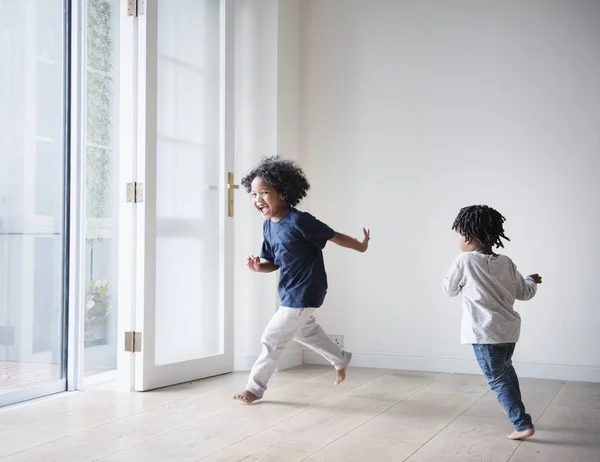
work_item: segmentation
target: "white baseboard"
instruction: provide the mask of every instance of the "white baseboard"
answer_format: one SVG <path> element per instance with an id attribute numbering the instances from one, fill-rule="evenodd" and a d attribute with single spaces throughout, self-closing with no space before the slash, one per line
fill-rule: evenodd
<path id="1" fill-rule="evenodd" d="M 299 348 L 289 348 L 284 353 L 279 362 L 277 370 L 280 371 L 301 365 L 303 364 L 303 351 Z M 250 371 L 259 355 L 236 355 L 234 362 L 234 371 Z"/>
<path id="2" fill-rule="evenodd" d="M 458 373 L 473 374 L 482 374 L 475 359 L 426 357 L 404 355 L 392 353 L 362 352 L 353 352 L 352 365 L 356 367 L 364 367 L 388 369 Z M 520 377 L 577 381 L 600 382 L 600 367 L 515 362 L 514 365 Z M 321 356 L 309 350 L 303 350 L 303 362 L 307 364 L 330 365 Z"/>

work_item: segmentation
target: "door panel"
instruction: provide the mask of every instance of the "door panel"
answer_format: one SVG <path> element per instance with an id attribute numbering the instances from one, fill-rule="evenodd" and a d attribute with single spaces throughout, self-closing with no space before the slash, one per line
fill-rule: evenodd
<path id="1" fill-rule="evenodd" d="M 137 251 L 136 330 L 142 331 L 142 352 L 135 357 L 135 390 L 145 390 L 232 371 L 233 363 L 231 266 L 233 253 L 232 218 L 227 214 L 228 172 L 233 169 L 232 142 L 232 71 L 228 64 L 233 42 L 232 30 L 228 26 L 232 20 L 232 3 L 224 0 L 146 0 L 144 14 L 138 18 L 139 43 L 138 146 L 137 181 L 144 184 L 144 202 L 137 204 Z"/>

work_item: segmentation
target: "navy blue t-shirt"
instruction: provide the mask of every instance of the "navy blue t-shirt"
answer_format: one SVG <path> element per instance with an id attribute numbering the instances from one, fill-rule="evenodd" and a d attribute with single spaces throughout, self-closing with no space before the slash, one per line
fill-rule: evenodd
<path id="1" fill-rule="evenodd" d="M 275 263 L 280 269 L 279 294 L 282 306 L 293 308 L 317 308 L 322 305 L 327 291 L 327 277 L 325 269 L 322 250 L 330 239 L 334 237 L 335 233 L 331 228 L 308 213 L 291 208 L 289 212 L 278 222 L 266 220 L 263 228 L 264 240 L 261 253 L 261 258 Z"/>

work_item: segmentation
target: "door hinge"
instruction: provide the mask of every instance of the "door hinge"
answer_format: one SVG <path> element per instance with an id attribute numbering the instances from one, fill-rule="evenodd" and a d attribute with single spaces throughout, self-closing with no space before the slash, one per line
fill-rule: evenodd
<path id="1" fill-rule="evenodd" d="M 145 1 L 146 0 L 128 0 L 127 5 L 127 15 L 131 17 L 136 17 L 142 15 L 144 11 Z"/>
<path id="2" fill-rule="evenodd" d="M 125 351 L 133 353 L 137 352 L 141 352 L 142 340 L 142 332 L 125 332 Z"/>
<path id="3" fill-rule="evenodd" d="M 131 182 L 126 184 L 126 203 L 138 203 L 143 202 L 144 198 L 144 192 L 143 183 Z"/>

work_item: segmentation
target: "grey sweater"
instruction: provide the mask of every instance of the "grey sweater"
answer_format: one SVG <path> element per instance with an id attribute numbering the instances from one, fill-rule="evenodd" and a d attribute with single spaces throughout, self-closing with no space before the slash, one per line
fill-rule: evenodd
<path id="1" fill-rule="evenodd" d="M 463 252 L 454 260 L 443 284 L 445 294 L 453 297 L 463 293 L 461 331 L 461 342 L 465 344 L 488 344 L 515 343 L 519 340 L 521 320 L 520 316 L 513 308 L 515 300 L 529 300 L 536 294 L 537 284 L 529 277 L 525 278 L 520 274 L 511 259 L 503 255 L 488 255 L 477 252 Z"/>

